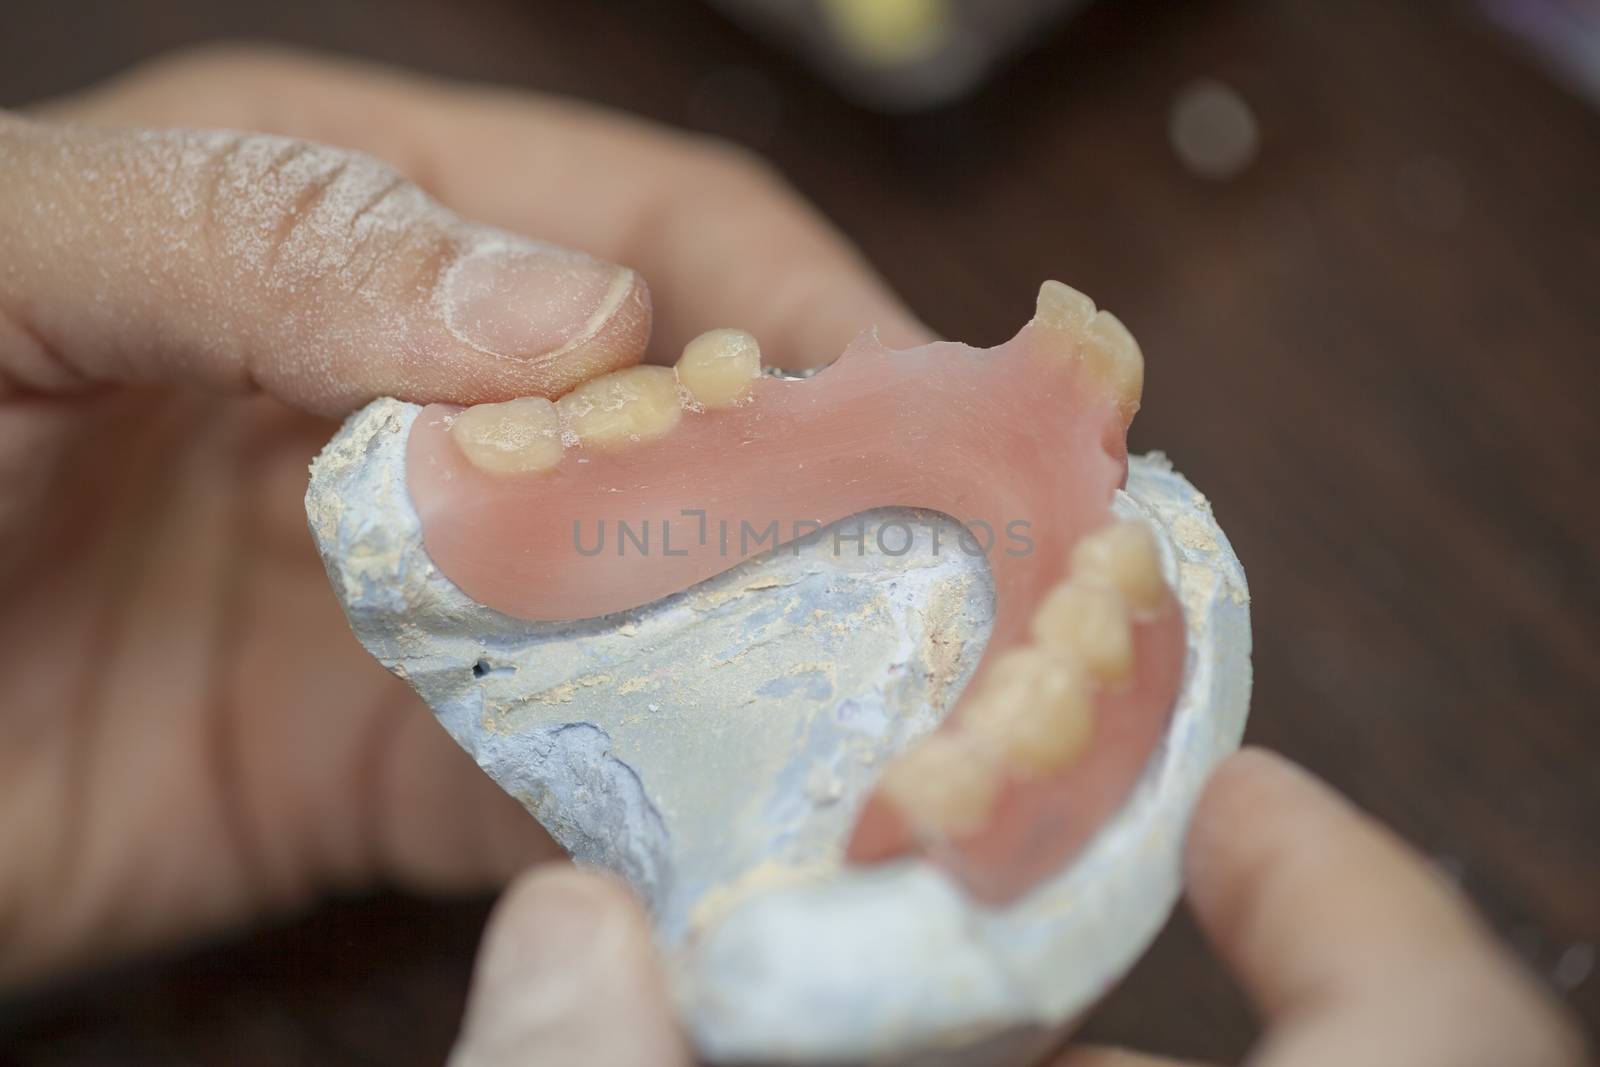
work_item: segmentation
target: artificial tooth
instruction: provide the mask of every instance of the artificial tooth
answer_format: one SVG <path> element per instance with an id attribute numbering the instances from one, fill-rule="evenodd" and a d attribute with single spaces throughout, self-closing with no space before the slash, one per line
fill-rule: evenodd
<path id="1" fill-rule="evenodd" d="M 527 397 L 500 403 L 486 403 L 466 408 L 454 417 L 450 427 L 450 436 L 465 457 L 477 468 L 491 473 L 510 474 L 544 471 L 555 468 L 561 461 L 564 452 L 556 406 L 543 397 Z"/>
<path id="2" fill-rule="evenodd" d="M 1043 283 L 1037 296 L 1035 321 L 1047 326 L 1066 331 L 1075 338 L 1079 336 L 1096 313 L 1095 304 L 1090 297 L 1058 281 L 1051 280 Z"/>
<path id="3" fill-rule="evenodd" d="M 1112 589 L 1068 581 L 1057 586 L 1044 601 L 1033 619 L 1033 632 L 1041 645 L 1073 656 L 1094 679 L 1107 682 L 1125 679 L 1132 666 L 1133 656 L 1131 628 L 1127 605 L 1120 593 Z"/>
<path id="4" fill-rule="evenodd" d="M 1089 321 L 1084 331 L 1082 342 L 1085 359 L 1090 367 L 1113 391 L 1120 411 L 1130 419 L 1139 406 L 1142 395 L 1144 364 L 1141 349 L 1132 334 L 1116 316 L 1107 311 L 1098 311 Z"/>
<path id="5" fill-rule="evenodd" d="M 583 383 L 555 403 L 564 430 L 586 446 L 605 448 L 658 439 L 670 431 L 681 417 L 677 378 L 671 369 L 657 366 L 634 366 L 610 373 Z"/>
<path id="6" fill-rule="evenodd" d="M 1060 654 L 1025 645 L 1003 654 L 990 668 L 974 700 L 962 711 L 961 725 L 977 742 L 988 747 L 1004 766 L 1023 777 L 1048 775 L 1069 765 L 1087 745 L 1093 734 L 1092 702 L 1080 668 Z"/>
<path id="7" fill-rule="evenodd" d="M 958 733 L 936 732 L 920 740 L 893 760 L 886 769 L 881 784 L 885 796 L 898 808 L 903 818 L 921 836 L 946 839 L 976 832 L 988 823 L 998 791 L 998 778 L 986 752 Z"/>
<path id="8" fill-rule="evenodd" d="M 1106 586 L 1121 592 L 1135 612 L 1153 612 L 1163 604 L 1168 592 L 1155 539 L 1147 526 L 1142 521 L 1112 522 L 1081 539 L 1071 552 L 1070 569 L 1073 580 L 1081 584 Z"/>
<path id="9" fill-rule="evenodd" d="M 677 378 L 697 403 L 709 409 L 731 407 L 743 400 L 761 373 L 760 346 L 751 334 L 737 329 L 716 329 L 700 335 L 686 345 L 676 367 Z"/>

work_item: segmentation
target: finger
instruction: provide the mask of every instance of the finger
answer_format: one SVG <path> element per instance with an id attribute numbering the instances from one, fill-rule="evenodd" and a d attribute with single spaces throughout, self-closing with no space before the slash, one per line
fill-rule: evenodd
<path id="1" fill-rule="evenodd" d="M 72 112 L 102 121 L 260 128 L 362 149 L 396 164 L 453 208 L 467 215 L 635 266 L 650 280 L 657 314 L 655 355 L 675 358 L 683 343 L 708 328 L 737 325 L 758 335 L 771 361 L 794 367 L 827 363 L 859 332 L 875 326 L 885 343 L 906 347 L 932 338 L 843 238 L 763 163 L 728 146 L 576 103 L 488 89 L 455 87 L 373 67 L 281 53 L 232 50 L 195 54 L 134 76 L 103 93 L 68 102 Z"/>
<path id="2" fill-rule="evenodd" d="M 580 1067 L 688 1067 L 688 1053 L 675 1026 L 643 913 L 628 892 L 610 878 L 554 863 L 525 875 L 508 890 L 492 916 L 476 969 L 463 1032 L 450 1061 L 453 1067 L 524 1067 L 535 1063 Z"/>
<path id="3" fill-rule="evenodd" d="M 229 387 L 260 386 L 297 405 L 324 412 L 344 410 L 378 395 L 471 402 L 531 393 L 556 394 L 593 375 L 638 360 L 650 329 L 648 292 L 632 270 L 464 220 L 443 208 L 388 167 L 360 154 L 278 137 L 185 131 L 104 130 L 0 116 L 0 157 L 5 177 L 0 203 L 0 382 L 14 391 L 55 392 L 102 384 L 182 381 Z"/>
<path id="4" fill-rule="evenodd" d="M 1528 977 L 1500 950 L 1454 892 L 1411 849 L 1308 775 L 1264 751 L 1246 751 L 1223 765 L 1202 799 L 1188 840 L 1186 863 L 1190 900 L 1207 934 L 1267 1017 L 1268 1038 L 1259 1056 L 1262 1067 L 1332 1067 L 1354 1063 L 1394 1062 L 1420 1067 L 1516 1063 L 1529 1067 L 1566 1067 L 1583 1062 L 1575 1033 Z"/>

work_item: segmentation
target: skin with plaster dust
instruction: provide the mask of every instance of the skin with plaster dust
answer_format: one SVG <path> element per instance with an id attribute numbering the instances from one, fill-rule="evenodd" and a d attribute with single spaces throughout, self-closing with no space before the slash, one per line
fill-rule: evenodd
<path id="1" fill-rule="evenodd" d="M 938 511 L 965 523 L 970 537 L 947 549 L 983 552 L 993 577 L 996 600 L 993 634 L 973 680 L 941 728 L 891 760 L 860 814 L 846 857 L 863 865 L 919 853 L 950 872 L 980 901 L 1012 901 L 1071 859 L 1125 799 L 1162 735 L 1183 675 L 1186 643 L 1183 612 L 1164 578 L 1157 543 L 1143 523 L 1112 518 L 1112 498 L 1127 477 L 1126 433 L 1142 391 L 1143 360 L 1137 344 L 1116 318 L 1064 284 L 1049 282 L 1040 291 L 1035 317 L 1012 340 L 987 351 L 947 342 L 897 352 L 861 338 L 824 372 L 799 381 L 763 376 L 756 339 L 738 330 L 715 330 L 688 344 L 676 368 L 635 366 L 591 380 L 552 402 L 535 397 L 465 408 L 431 405 L 415 419 L 407 444 L 407 482 L 430 558 L 473 600 L 514 618 L 536 621 L 587 619 L 632 609 L 691 587 L 755 556 L 874 507 L 893 505 Z"/>

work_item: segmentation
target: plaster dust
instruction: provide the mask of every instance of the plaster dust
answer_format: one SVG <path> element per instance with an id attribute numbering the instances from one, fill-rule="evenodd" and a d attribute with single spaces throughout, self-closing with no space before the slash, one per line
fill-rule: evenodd
<path id="1" fill-rule="evenodd" d="M 95 371 L 138 381 L 173 367 L 204 380 L 243 387 L 260 381 L 317 410 L 345 410 L 379 392 L 432 397 L 448 391 L 438 376 L 454 367 L 467 380 L 527 384 L 531 364 L 552 360 L 593 338 L 629 296 L 632 272 L 618 272 L 611 287 L 543 285 L 565 321 L 590 323 L 555 350 L 537 353 L 489 351 L 460 326 L 471 288 L 449 284 L 467 263 L 534 263 L 552 278 L 592 276 L 598 262 L 580 253 L 469 222 L 439 204 L 392 166 L 362 153 L 275 135 L 224 130 L 101 128 L 0 116 L 0 157 L 18 180 L 17 194 L 33 211 L 8 249 L 3 272 L 113 295 L 70 324 L 44 323 L 47 336 L 69 328 L 80 350 L 95 351 Z M 180 336 L 165 328 L 160 351 L 126 352 L 130 339 L 150 337 L 151 295 L 186 308 Z M 61 276 L 68 269 L 93 276 Z"/>
<path id="2" fill-rule="evenodd" d="M 357 153 L 265 134 L 167 129 L 117 130 L 27 123 L 16 134 L 25 142 L 18 156 L 27 180 L 43 189 L 58 184 L 61 174 L 76 176 L 71 196 L 41 195 L 31 198 L 35 210 L 56 233 L 48 246 L 24 241 L 22 248 L 58 249 L 64 241 L 96 247 L 102 283 L 113 288 L 125 277 L 141 278 L 149 291 L 175 293 L 189 309 L 198 347 L 212 360 L 240 352 L 246 324 L 233 320 L 227 299 L 212 298 L 222 287 L 246 286 L 269 298 L 284 317 L 276 329 L 294 335 L 314 323 L 331 327 L 354 317 L 323 302 L 325 296 L 377 300 L 381 294 L 363 284 L 378 254 L 418 227 L 443 233 L 463 224 L 384 163 Z M 361 340 L 379 350 L 406 347 L 407 323 L 395 316 L 363 316 Z M 331 384 L 332 363 L 298 367 L 311 380 Z M 193 350 L 172 358 L 194 358 Z"/>

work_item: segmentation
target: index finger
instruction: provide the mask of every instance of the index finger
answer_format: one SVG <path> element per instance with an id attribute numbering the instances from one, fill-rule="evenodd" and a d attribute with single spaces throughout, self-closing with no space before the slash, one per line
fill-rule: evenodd
<path id="1" fill-rule="evenodd" d="M 654 357 L 673 359 L 687 340 L 708 329 L 734 325 L 756 334 L 772 361 L 793 368 L 829 363 L 861 331 L 875 327 L 886 344 L 903 348 L 933 339 L 842 236 L 764 164 L 731 146 L 572 101 L 483 87 L 454 85 L 365 64 L 236 47 L 202 52 L 135 73 L 108 91 L 66 101 L 72 115 L 99 121 L 257 129 L 358 149 L 384 159 L 460 214 L 635 267 L 650 283 L 655 310 Z"/>

